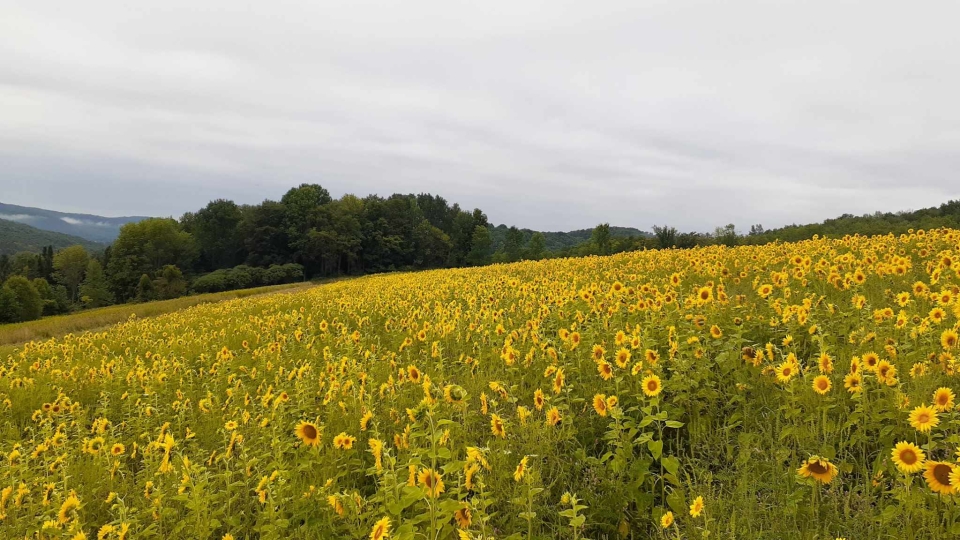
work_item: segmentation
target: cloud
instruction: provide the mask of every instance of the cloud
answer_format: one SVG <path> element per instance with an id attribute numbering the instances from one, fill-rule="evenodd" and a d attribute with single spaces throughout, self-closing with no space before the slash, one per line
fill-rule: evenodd
<path id="1" fill-rule="evenodd" d="M 791 4 L 756 1 L 546 2 L 282 2 L 251 5 L 215 0 L 203 4 L 174 0 L 152 6 L 115 0 L 73 4 L 3 1 L 0 20 L 0 143 L 4 202 L 107 215 L 179 215 L 221 196 L 248 203 L 276 197 L 300 182 L 320 182 L 334 193 L 434 192 L 465 207 L 481 207 L 494 222 L 545 230 L 580 229 L 602 222 L 647 229 L 656 222 L 705 231 L 723 223 L 776 225 L 814 221 L 843 214 L 920 208 L 957 197 L 954 174 L 960 164 L 960 61 L 953 24 L 960 12 L 956 2 L 933 2 L 907 11 L 895 2 L 874 2 L 866 12 L 861 5 L 820 1 Z"/>
<path id="2" fill-rule="evenodd" d="M 71 225 L 80 226 L 110 227 L 114 226 L 109 223 L 98 221 L 88 220 L 84 220 L 68 217 L 60 217 L 61 220 Z"/>
<path id="3" fill-rule="evenodd" d="M 35 217 L 27 214 L 8 214 L 0 213 L 0 219 L 3 219 L 11 221 L 24 222 L 28 222 L 36 218 Z"/>

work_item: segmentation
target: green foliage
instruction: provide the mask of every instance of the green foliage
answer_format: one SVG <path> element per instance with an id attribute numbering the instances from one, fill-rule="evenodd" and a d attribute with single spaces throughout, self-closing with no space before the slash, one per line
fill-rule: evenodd
<path id="1" fill-rule="evenodd" d="M 114 296 L 109 286 L 109 283 L 104 273 L 100 262 L 96 260 L 91 260 L 88 264 L 84 280 L 80 287 L 80 298 L 84 305 L 91 308 L 107 306 L 112 304 L 114 300 Z"/>
<path id="2" fill-rule="evenodd" d="M 187 282 L 183 275 L 182 271 L 175 265 L 165 265 L 154 282 L 154 288 L 158 299 L 164 300 L 176 298 L 186 293 L 187 287 Z"/>
<path id="3" fill-rule="evenodd" d="M 79 245 L 74 245 L 66 248 L 56 253 L 53 259 L 54 277 L 58 282 L 66 287 L 70 295 L 70 300 L 73 302 L 78 299 L 78 290 L 89 262 L 89 256 L 85 249 Z"/>
<path id="4" fill-rule="evenodd" d="M 153 281 L 148 274 L 142 274 L 138 282 L 135 299 L 136 302 L 145 302 L 153 300 L 156 298 L 156 293 Z"/>
<path id="5" fill-rule="evenodd" d="M 120 235 L 112 246 L 107 272 L 112 284 L 114 292 L 119 300 L 124 301 L 138 296 L 138 284 L 144 274 L 153 275 L 158 273 L 167 265 L 172 265 L 182 268 L 191 268 L 197 257 L 197 247 L 192 235 L 182 230 L 178 222 L 172 219 L 151 218 L 135 223 L 126 224 L 121 228 Z"/>
<path id="6" fill-rule="evenodd" d="M 38 292 L 31 282 L 25 276 L 15 275 L 7 279 L 2 288 L 10 290 L 16 302 L 11 307 L 11 311 L 15 311 L 16 315 L 16 319 L 6 322 L 15 322 L 28 321 L 40 318 L 43 310 L 43 302 Z"/>
<path id="7" fill-rule="evenodd" d="M 0 286 L 0 323 L 11 323 L 18 322 L 20 316 L 21 310 L 16 294 L 11 288 L 4 286 Z"/>
<path id="8" fill-rule="evenodd" d="M 296 264 L 290 263 L 283 265 L 272 265 L 268 268 L 262 268 L 240 265 L 231 269 L 221 269 L 199 277 L 192 283 L 192 288 L 195 292 L 204 293 L 218 292 L 259 286 L 285 284 L 303 281 L 304 277 L 303 266 Z"/>
<path id="9" fill-rule="evenodd" d="M 474 230 L 471 241 L 471 248 L 466 259 L 466 264 L 477 266 L 489 263 L 492 244 L 489 229 L 485 226 L 481 225 L 477 225 Z"/>

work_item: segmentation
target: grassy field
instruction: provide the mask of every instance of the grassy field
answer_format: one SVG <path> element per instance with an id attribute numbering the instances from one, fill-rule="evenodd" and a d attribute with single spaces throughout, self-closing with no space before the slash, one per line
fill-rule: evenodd
<path id="1" fill-rule="evenodd" d="M 125 304 L 89 310 L 70 314 L 48 317 L 33 321 L 12 324 L 0 325 L 0 355 L 11 345 L 99 328 L 127 320 L 132 316 L 143 318 L 168 313 L 196 305 L 292 289 L 313 286 L 310 282 L 279 285 L 181 297 L 176 299 L 135 304 Z"/>
<path id="2" fill-rule="evenodd" d="M 346 538 L 379 540 L 704 539 L 956 538 L 960 535 L 958 369 L 956 358 L 960 323 L 960 232 L 946 229 L 875 238 L 814 239 L 800 243 L 655 251 L 360 278 L 284 293 L 233 299 L 125 321 L 100 331 L 23 344 L 0 361 L 0 537 L 59 539 L 287 539 Z"/>

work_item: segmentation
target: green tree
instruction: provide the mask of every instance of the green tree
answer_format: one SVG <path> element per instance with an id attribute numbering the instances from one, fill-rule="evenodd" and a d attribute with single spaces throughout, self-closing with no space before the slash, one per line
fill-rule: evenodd
<path id="1" fill-rule="evenodd" d="M 598 225 L 594 228 L 591 239 L 592 243 L 596 245 L 599 254 L 606 255 L 611 252 L 611 242 L 610 227 L 609 223 L 605 223 Z"/>
<path id="2" fill-rule="evenodd" d="M 505 258 L 507 262 L 515 262 L 521 259 L 524 238 L 522 233 L 516 226 L 511 226 L 507 231 L 503 247 Z"/>
<path id="3" fill-rule="evenodd" d="M 15 275 L 7 279 L 3 286 L 6 289 L 11 290 L 16 298 L 16 302 L 18 306 L 17 321 L 27 321 L 37 319 L 42 316 L 43 306 L 43 302 L 38 292 L 31 282 L 25 276 Z"/>
<path id="4" fill-rule="evenodd" d="M 474 230 L 471 241 L 471 248 L 466 259 L 466 263 L 470 265 L 477 266 L 488 264 L 490 260 L 490 253 L 492 246 L 492 242 L 488 228 L 482 225 L 477 225 Z"/>
<path id="5" fill-rule="evenodd" d="M 16 294 L 8 287 L 4 286 L 0 286 L 0 323 L 11 323 L 18 322 L 21 310 Z"/>
<path id="6" fill-rule="evenodd" d="M 58 282 L 66 287 L 69 293 L 70 302 L 76 302 L 78 298 L 78 291 L 89 261 L 89 256 L 85 249 L 79 245 L 74 245 L 61 250 L 55 254 L 53 259 L 54 277 Z"/>
<path id="7" fill-rule="evenodd" d="M 724 245 L 730 247 L 736 246 L 738 243 L 739 237 L 734 224 L 729 224 L 725 226 L 716 228 L 713 236 L 717 244 Z"/>
<path id="8" fill-rule="evenodd" d="M 533 260 L 538 260 L 542 259 L 546 251 L 546 241 L 544 235 L 540 232 L 535 232 L 530 239 L 527 247 L 526 258 Z"/>
<path id="9" fill-rule="evenodd" d="M 170 299 L 182 296 L 186 293 L 187 287 L 187 282 L 179 268 L 174 265 L 166 265 L 160 272 L 158 277 L 154 282 L 154 288 L 158 299 Z"/>
<path id="10" fill-rule="evenodd" d="M 243 217 L 241 209 L 235 202 L 223 199 L 219 199 L 209 202 L 206 207 L 194 213 L 185 214 L 180 221 L 183 228 L 194 236 L 200 255 L 201 265 L 208 270 L 233 267 L 243 260 L 243 244 L 238 227 Z"/>
<path id="11" fill-rule="evenodd" d="M 138 302 L 146 302 L 154 300 L 156 297 L 156 293 L 153 281 L 148 274 L 142 274 L 137 284 L 135 299 Z"/>
<path id="12" fill-rule="evenodd" d="M 677 245 L 677 235 L 678 233 L 676 228 L 667 226 L 660 226 L 654 225 L 653 228 L 654 234 L 657 239 L 659 247 L 662 249 L 668 249 Z"/>
<path id="13" fill-rule="evenodd" d="M 192 235 L 182 230 L 178 222 L 168 218 L 151 218 L 139 222 L 126 224 L 121 228 L 119 236 L 112 246 L 107 272 L 113 290 L 118 300 L 123 301 L 136 297 L 138 292 L 138 284 L 143 274 L 157 275 L 165 265 L 174 265 L 182 269 L 191 268 L 197 256 L 196 244 Z"/>
<path id="14" fill-rule="evenodd" d="M 32 283 L 40 296 L 43 304 L 43 315 L 48 316 L 53 315 L 67 311 L 69 304 L 66 290 L 63 286 L 53 287 L 45 278 L 35 278 Z M 58 290 L 62 293 L 58 295 Z"/>
<path id="15" fill-rule="evenodd" d="M 88 264 L 84 281 L 80 287 L 80 297 L 82 302 L 88 307 L 94 308 L 110 305 L 114 302 L 114 296 L 109 287 L 109 282 L 104 274 L 103 269 L 99 261 L 95 260 L 91 260 Z"/>

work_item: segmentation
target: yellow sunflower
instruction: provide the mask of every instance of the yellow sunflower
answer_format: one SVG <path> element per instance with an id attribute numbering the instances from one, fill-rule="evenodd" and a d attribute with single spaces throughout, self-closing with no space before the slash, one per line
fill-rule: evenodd
<path id="1" fill-rule="evenodd" d="M 951 483 L 951 476 L 955 468 L 953 464 L 944 462 L 928 461 L 925 466 L 923 476 L 931 490 L 940 494 L 949 494 L 953 493 L 954 489 Z"/>
<path id="2" fill-rule="evenodd" d="M 593 399 L 593 407 L 597 414 L 603 417 L 607 416 L 608 409 L 607 408 L 606 396 L 603 394 L 596 394 Z"/>
<path id="3" fill-rule="evenodd" d="M 831 380 L 825 375 L 819 375 L 813 380 L 812 387 L 814 391 L 821 395 L 825 395 L 831 390 L 832 386 Z"/>
<path id="4" fill-rule="evenodd" d="M 933 399 L 933 403 L 937 410 L 941 412 L 946 412 L 954 408 L 955 395 L 951 388 L 941 387 L 934 392 Z"/>
<path id="5" fill-rule="evenodd" d="M 303 421 L 296 426 L 295 433 L 298 438 L 307 446 L 315 446 L 319 444 L 320 438 L 320 430 L 314 423 Z"/>
<path id="6" fill-rule="evenodd" d="M 384 540 L 390 537 L 390 518 L 385 516 L 376 522 L 369 537 L 370 540 Z"/>
<path id="7" fill-rule="evenodd" d="M 431 498 L 436 498 L 445 491 L 445 487 L 441 475 L 432 469 L 427 468 L 420 471 L 418 478 L 419 483 L 427 496 Z"/>
<path id="8" fill-rule="evenodd" d="M 838 475 L 838 469 L 827 459 L 816 456 L 812 456 L 797 470 L 798 474 L 804 477 L 811 477 L 823 484 L 829 484 Z"/>
<path id="9" fill-rule="evenodd" d="M 662 388 L 661 378 L 654 374 L 646 376 L 642 381 L 642 390 L 645 395 L 649 397 L 655 397 L 661 392 Z"/>
<path id="10" fill-rule="evenodd" d="M 905 473 L 912 473 L 919 472 L 923 467 L 925 459 L 925 455 L 923 451 L 913 443 L 903 441 L 896 444 L 891 453 L 892 460 L 901 471 Z"/>
<path id="11" fill-rule="evenodd" d="M 909 416 L 909 421 L 912 427 L 922 433 L 929 433 L 931 429 L 939 424 L 939 418 L 935 409 L 924 404 L 913 409 Z"/>
<path id="12" fill-rule="evenodd" d="M 698 496 L 690 507 L 690 515 L 695 518 L 700 516 L 704 510 L 705 504 L 702 496 Z"/>

